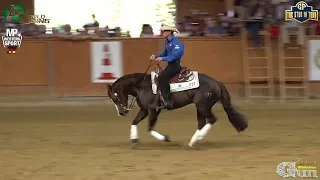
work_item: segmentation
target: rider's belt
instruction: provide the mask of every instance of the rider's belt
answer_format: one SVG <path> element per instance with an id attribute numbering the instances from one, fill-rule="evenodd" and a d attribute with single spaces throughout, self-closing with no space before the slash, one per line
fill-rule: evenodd
<path id="1" fill-rule="evenodd" d="M 176 60 L 174 61 L 168 62 L 168 64 L 178 64 L 179 63 L 180 65 L 180 60 Z"/>

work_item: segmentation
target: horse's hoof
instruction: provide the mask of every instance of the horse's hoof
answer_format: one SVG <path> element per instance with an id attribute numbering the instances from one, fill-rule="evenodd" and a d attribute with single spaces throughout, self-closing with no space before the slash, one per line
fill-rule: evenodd
<path id="1" fill-rule="evenodd" d="M 191 143 L 188 144 L 189 148 L 196 150 L 199 150 L 199 147 L 195 144 L 189 144 Z"/>
<path id="2" fill-rule="evenodd" d="M 170 137 L 171 136 L 165 135 L 164 134 L 165 138 L 164 141 L 167 142 L 171 142 Z"/>
<path id="3" fill-rule="evenodd" d="M 134 139 L 130 140 L 132 141 L 132 148 L 136 148 L 139 144 L 139 139 Z"/>

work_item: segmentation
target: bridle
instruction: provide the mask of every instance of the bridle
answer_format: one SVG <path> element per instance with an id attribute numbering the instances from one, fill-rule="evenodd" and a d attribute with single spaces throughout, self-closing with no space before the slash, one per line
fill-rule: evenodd
<path id="1" fill-rule="evenodd" d="M 114 95 L 119 103 L 120 107 L 125 110 L 129 111 L 132 110 L 128 108 L 122 104 L 118 95 L 118 93 L 114 93 Z M 111 98 L 110 98 L 113 103 L 115 104 Z"/>
<path id="2" fill-rule="evenodd" d="M 117 93 L 114 93 L 114 95 L 119 103 L 120 107 L 124 109 L 125 110 L 129 111 L 132 110 L 133 107 L 136 101 L 136 100 L 140 95 L 140 93 L 142 89 L 141 85 L 140 88 L 137 94 L 137 96 L 132 98 L 130 103 L 129 108 L 122 104 L 119 97 Z M 155 61 L 150 61 L 150 62 L 145 72 L 144 71 L 144 76 L 142 82 L 141 81 L 140 86 L 145 80 L 146 79 L 148 70 L 149 70 L 154 63 Z M 159 63 L 157 62 L 156 62 L 158 67 L 161 70 L 162 69 Z M 110 98 L 113 103 L 114 103 L 112 99 L 113 98 Z"/>

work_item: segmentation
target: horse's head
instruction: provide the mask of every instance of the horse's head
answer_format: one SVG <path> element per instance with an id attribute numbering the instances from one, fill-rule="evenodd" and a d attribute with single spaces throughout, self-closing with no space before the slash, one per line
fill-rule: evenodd
<path id="1" fill-rule="evenodd" d="M 118 114 L 120 116 L 125 116 L 129 111 L 129 109 L 127 107 L 128 98 L 128 94 L 125 94 L 123 89 L 119 86 L 115 88 L 109 85 L 107 85 L 108 93 L 109 98 L 111 99 L 115 106 Z"/>

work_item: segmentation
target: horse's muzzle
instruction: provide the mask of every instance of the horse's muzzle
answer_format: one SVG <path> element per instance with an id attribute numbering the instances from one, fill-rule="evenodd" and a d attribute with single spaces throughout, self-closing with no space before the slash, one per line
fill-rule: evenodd
<path id="1" fill-rule="evenodd" d="M 130 109 L 125 108 L 121 108 L 121 111 L 119 113 L 120 116 L 124 116 L 128 114 L 129 110 Z"/>

